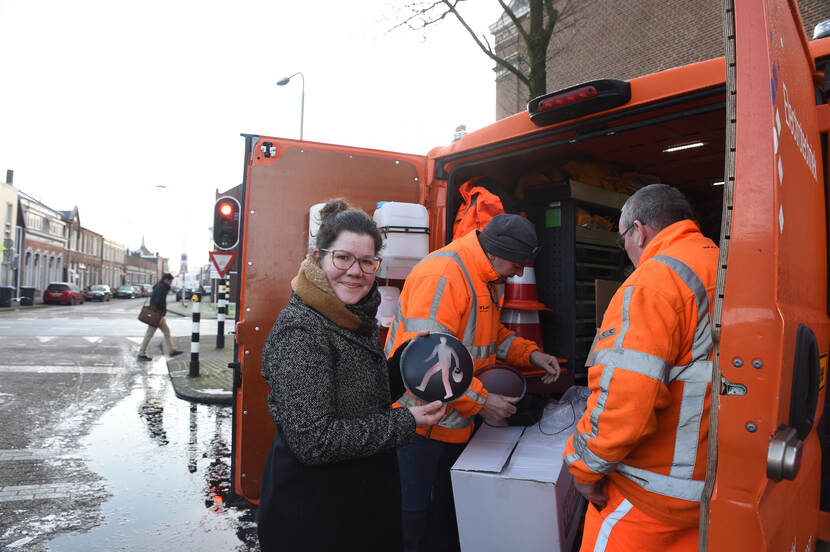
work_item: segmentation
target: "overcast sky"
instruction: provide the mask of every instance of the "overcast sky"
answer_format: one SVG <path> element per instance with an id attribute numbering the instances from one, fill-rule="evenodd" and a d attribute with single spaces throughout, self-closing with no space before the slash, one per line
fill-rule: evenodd
<path id="1" fill-rule="evenodd" d="M 389 33 L 402 0 L 331 1 L 241 0 L 228 1 L 0 0 L 0 177 L 13 168 L 16 187 L 60 211 L 78 206 L 82 225 L 135 249 L 142 243 L 169 258 L 174 269 L 183 250 L 189 254 L 191 267 L 208 262 L 214 193 L 241 183 L 243 166 L 243 133 L 295 138 L 299 136 L 301 83 L 298 76 L 284 87 L 274 85 L 279 78 L 301 70 L 306 78 L 304 139 L 420 154 L 451 141 L 455 126 L 465 123 L 471 131 L 495 120 L 495 87 L 493 66 L 454 19 L 447 19 L 426 35 L 404 30 Z M 471 0 L 462 12 L 483 34 L 501 11 L 496 0 Z"/>

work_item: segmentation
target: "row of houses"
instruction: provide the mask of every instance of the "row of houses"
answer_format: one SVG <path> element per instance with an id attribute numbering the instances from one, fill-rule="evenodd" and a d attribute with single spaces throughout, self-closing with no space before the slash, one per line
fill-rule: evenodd
<path id="1" fill-rule="evenodd" d="M 0 214 L 3 225 L 3 240 L 0 246 L 0 286 L 14 288 L 14 296 L 31 295 L 36 299 L 42 296 L 43 290 L 52 282 L 70 282 L 82 288 L 90 285 L 105 284 L 113 288 L 126 284 L 152 284 L 159 280 L 163 273 L 169 271 L 167 259 L 149 251 L 143 241 L 139 248 L 132 249 L 83 226 L 77 205 L 70 211 L 57 210 L 15 187 L 13 181 L 13 171 L 8 170 L 5 181 L 0 186 Z"/>

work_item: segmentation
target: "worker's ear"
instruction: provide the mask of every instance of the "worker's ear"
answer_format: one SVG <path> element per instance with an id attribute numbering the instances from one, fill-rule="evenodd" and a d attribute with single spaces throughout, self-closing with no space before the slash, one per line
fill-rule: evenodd
<path id="1" fill-rule="evenodd" d="M 314 249 L 311 255 L 315 262 L 319 265 L 320 259 L 320 254 L 319 249 Z"/>
<path id="2" fill-rule="evenodd" d="M 634 226 L 634 230 L 633 230 L 635 242 L 638 248 L 643 249 L 647 243 L 649 238 L 647 234 L 647 227 L 643 225 L 641 221 L 635 220 L 632 225 Z"/>

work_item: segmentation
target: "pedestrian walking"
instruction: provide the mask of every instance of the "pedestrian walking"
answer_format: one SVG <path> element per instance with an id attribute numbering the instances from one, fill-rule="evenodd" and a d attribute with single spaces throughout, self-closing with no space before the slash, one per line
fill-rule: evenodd
<path id="1" fill-rule="evenodd" d="M 169 292 L 174 277 L 169 273 L 165 273 L 160 281 L 155 284 L 150 299 L 150 305 L 160 310 L 162 315 L 159 321 L 158 327 L 162 332 L 167 352 L 170 357 L 174 357 L 183 353 L 174 349 L 172 343 L 169 327 L 166 323 L 166 299 Z M 147 355 L 147 348 L 156 330 L 155 326 L 148 325 L 137 357 L 139 361 L 152 361 L 151 357 Z M 164 345 L 162 349 L 164 352 Z"/>

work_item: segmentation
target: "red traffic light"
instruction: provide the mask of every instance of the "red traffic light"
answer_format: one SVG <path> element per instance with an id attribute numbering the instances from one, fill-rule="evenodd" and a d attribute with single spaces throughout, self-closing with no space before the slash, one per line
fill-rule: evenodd
<path id="1" fill-rule="evenodd" d="M 240 204 L 234 197 L 225 196 L 218 199 L 215 204 L 214 209 L 213 240 L 216 247 L 221 250 L 227 250 L 235 248 L 239 242 L 240 220 Z"/>

